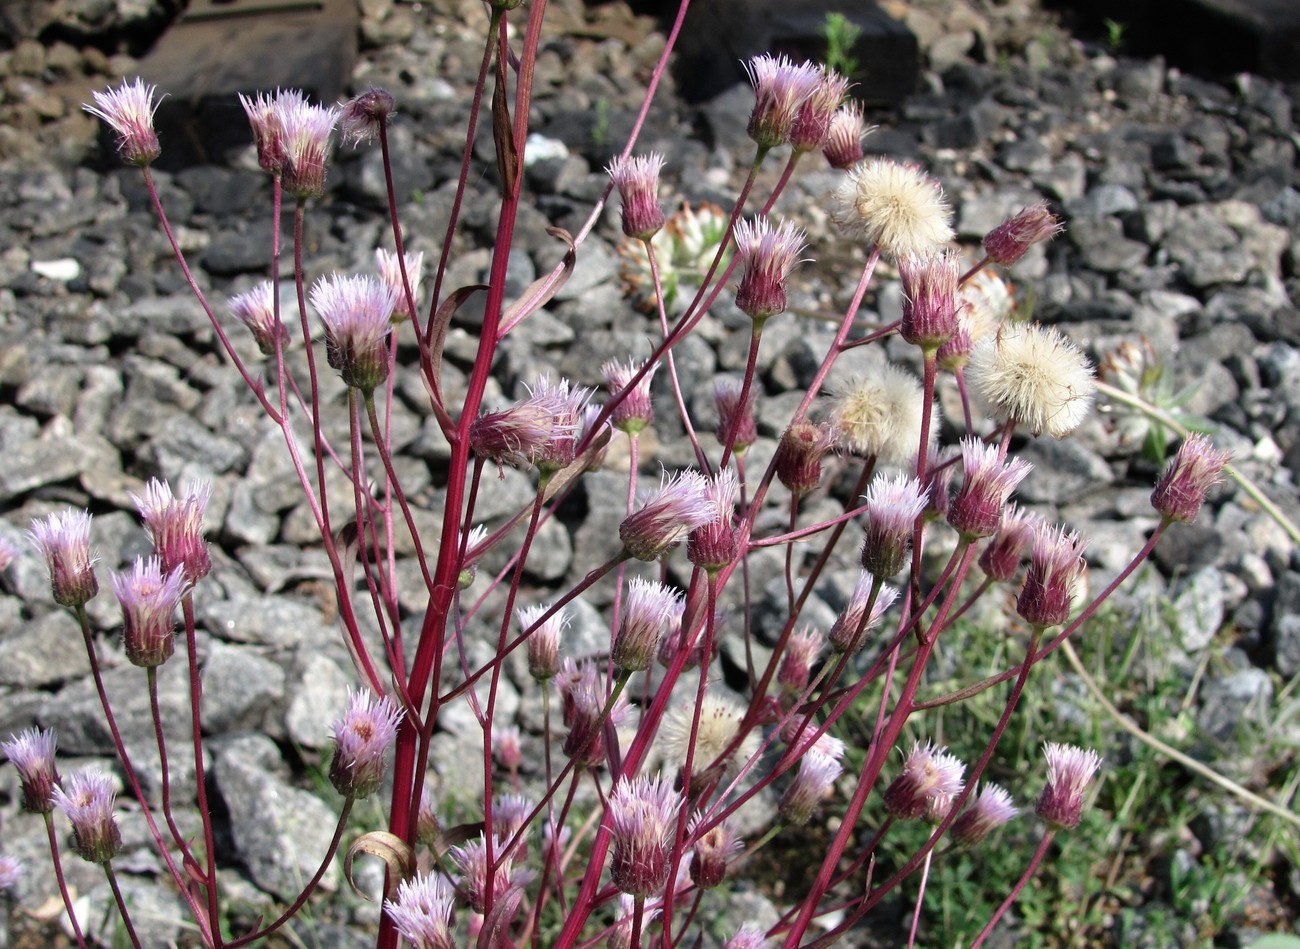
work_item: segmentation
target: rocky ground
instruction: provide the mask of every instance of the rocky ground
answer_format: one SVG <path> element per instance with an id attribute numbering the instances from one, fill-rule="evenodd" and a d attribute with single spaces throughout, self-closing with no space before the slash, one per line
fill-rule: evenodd
<path id="1" fill-rule="evenodd" d="M 234 900 L 251 908 L 292 893 L 330 837 L 332 797 L 302 779 L 323 750 L 350 678 L 310 520 L 272 429 L 219 354 L 212 329 L 181 283 L 135 172 L 113 168 L 101 153 L 97 127 L 75 104 L 119 74 L 132 75 L 130 58 L 80 45 L 27 39 L 0 55 L 0 539 L 23 549 L 28 521 L 70 504 L 91 508 L 103 568 L 116 568 L 148 550 L 128 497 L 149 477 L 215 479 L 209 519 L 217 569 L 197 594 L 208 741 Z M 1300 89 L 1245 75 L 1223 79 L 1182 73 L 1158 60 L 1130 60 L 1064 32 L 1034 3 L 900 3 L 891 8 L 917 32 L 926 59 L 922 90 L 877 121 L 868 150 L 921 162 L 941 178 L 956 208 L 959 238 L 973 244 L 1008 212 L 1045 197 L 1067 222 L 1067 234 L 1019 264 L 1011 277 L 1033 295 L 1035 317 L 1059 326 L 1100 361 L 1122 341 L 1147 340 L 1178 386 L 1197 383 L 1186 409 L 1213 421 L 1216 440 L 1286 513 L 1296 516 L 1300 466 L 1300 176 L 1297 159 Z M 1160 547 L 1144 590 L 1169 596 L 1172 632 L 1190 677 L 1214 649 L 1194 714 L 1203 734 L 1229 744 L 1241 715 L 1273 720 L 1273 694 L 1300 671 L 1300 560 L 1290 539 L 1241 490 L 1227 486 L 1195 525 L 1178 528 Z M 511 279 L 521 286 L 560 255 L 545 226 L 577 226 L 598 194 L 663 41 L 654 21 L 615 5 L 560 4 L 538 63 L 534 153 Z M 482 11 L 473 0 L 435 0 L 423 4 L 363 3 L 365 48 L 352 82 L 389 88 L 400 108 L 393 134 L 403 220 L 417 250 L 436 251 L 457 168 L 456 132 L 479 51 Z M 43 564 L 24 554 L 0 578 L 0 737 L 36 724 L 55 728 L 70 766 L 103 756 L 109 745 L 71 619 L 51 607 Z M 1094 583 L 1120 569 L 1154 524 L 1145 501 L 1155 468 L 1100 417 L 1077 440 L 1026 444 L 1022 454 L 1038 466 L 1020 497 L 1090 535 Z M 508 395 L 545 365 L 590 386 L 601 361 L 639 351 L 652 325 L 629 313 L 617 277 L 617 218 L 608 214 L 586 243 L 574 280 L 505 346 L 495 384 Z M 225 164 L 158 173 L 164 200 L 203 289 L 216 304 L 264 278 L 270 188 L 247 150 Z M 826 218 L 830 171 L 801 172 L 777 208 L 811 230 L 811 257 L 793 317 L 773 321 L 765 335 L 765 439 L 788 413 L 832 331 L 818 319 L 848 301 L 862 251 L 834 233 Z M 748 159 L 749 90 L 739 87 L 697 107 L 681 104 L 669 83 L 641 142 L 668 155 L 665 195 L 727 204 Z M 366 269 L 385 232 L 378 152 L 341 152 L 327 198 L 308 213 L 309 275 Z M 589 479 L 583 518 L 542 531 L 538 588 L 574 581 L 615 537 L 624 476 L 612 472 Z M 415 377 L 400 379 L 392 433 L 420 520 L 435 529 L 444 452 Z M 125 814 L 127 888 L 156 947 L 182 937 L 176 897 L 151 881 L 159 869 L 135 813 Z M 723 309 L 677 355 L 686 390 L 705 393 L 713 375 L 743 370 L 747 321 Z M 90 607 L 131 748 L 151 744 L 138 673 L 115 653 L 116 606 L 103 594 Z M 489 172 L 473 187 L 450 278 L 456 286 L 480 279 L 494 210 Z M 0 769 L 0 849 L 41 867 L 44 829 L 18 810 L 13 769 Z M 363 945 L 375 906 L 341 897 L 336 915 L 317 921 L 319 945 Z M 51 881 L 34 871 L 16 888 L 13 938 L 53 914 Z M 530 499 L 529 479 L 510 471 L 484 500 L 483 518 L 502 519 Z M 461 384 L 474 326 L 469 312 L 451 334 L 449 387 Z M 70 882 L 95 907 L 107 897 L 98 871 L 69 864 Z M 164 713 L 182 721 L 187 693 L 178 677 L 162 677 Z M 439 738 L 439 761 L 452 762 L 468 737 L 453 719 Z M 868 306 L 886 320 L 898 305 L 898 286 L 888 280 Z M 403 605 L 415 613 L 422 588 L 405 549 Z M 437 781 L 470 793 L 477 777 L 445 764 Z M 666 431 L 654 464 L 687 462 Z M 1291 745 L 1300 740 L 1300 721 L 1279 717 Z M 172 787 L 188 784 L 177 755 Z"/>

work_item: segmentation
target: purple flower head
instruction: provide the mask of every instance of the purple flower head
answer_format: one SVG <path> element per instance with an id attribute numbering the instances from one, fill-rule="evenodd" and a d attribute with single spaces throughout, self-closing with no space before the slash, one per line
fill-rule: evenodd
<path id="1" fill-rule="evenodd" d="M 938 795 L 952 797 L 962 792 L 965 765 L 958 759 L 947 753 L 947 748 L 936 748 L 931 742 L 923 746 L 918 741 L 905 759 L 902 773 L 886 788 L 884 802 L 887 812 L 898 819 L 919 819 L 925 816 L 930 800 Z"/>
<path id="2" fill-rule="evenodd" d="M 369 691 L 363 690 L 351 693 L 344 717 L 335 721 L 331 727 L 331 736 L 336 745 L 330 768 L 330 781 L 339 793 L 351 798 L 364 798 L 379 789 L 384 767 L 384 755 L 394 740 L 401 717 L 400 710 L 385 696 L 377 697 Z"/>
<path id="3" fill-rule="evenodd" d="M 978 564 L 987 576 L 996 581 L 1008 581 L 1014 577 L 1027 551 L 1031 549 L 1034 537 L 1042 521 L 1038 515 L 1020 508 L 1014 504 L 1009 504 L 1005 510 L 997 530 L 980 555 Z"/>
<path id="4" fill-rule="evenodd" d="M 0 891 L 14 888 L 24 875 L 24 865 L 22 861 L 9 855 L 2 855 L 0 859 Z"/>
<path id="5" fill-rule="evenodd" d="M 864 499 L 867 507 L 867 522 L 861 560 L 863 568 L 877 578 L 886 579 L 894 576 L 907 565 L 914 524 L 926 507 L 926 492 L 918 480 L 901 475 L 891 477 L 880 475 L 873 480 Z"/>
<path id="6" fill-rule="evenodd" d="M 268 173 L 277 176 L 283 172 L 287 157 L 279 103 L 293 101 L 305 106 L 306 100 L 302 93 L 296 90 L 278 90 L 273 94 L 263 92 L 251 97 L 240 93 L 239 98 L 250 124 L 258 154 L 259 166 Z"/>
<path id="7" fill-rule="evenodd" d="M 884 614 L 898 597 L 898 590 L 865 570 L 859 577 L 849 603 L 837 618 L 827 636 L 833 650 L 837 653 L 856 652 L 865 644 L 867 633 L 878 627 Z"/>
<path id="8" fill-rule="evenodd" d="M 467 895 L 470 906 L 477 913 L 484 913 L 488 904 L 487 877 L 488 865 L 486 839 L 481 835 L 477 840 L 471 841 L 462 846 L 450 848 L 449 853 L 453 862 L 462 874 L 461 886 Z M 530 875 L 524 872 L 516 871 L 513 865 L 515 859 L 509 854 L 501 854 L 499 846 L 495 846 L 493 853 L 496 868 L 493 876 L 491 897 L 494 904 L 516 882 L 523 883 Z"/>
<path id="9" fill-rule="evenodd" d="M 971 847 L 977 845 L 990 833 L 1016 816 L 1018 812 L 1008 792 L 996 784 L 986 784 L 970 800 L 966 808 L 950 827 L 950 837 L 958 847 Z"/>
<path id="10" fill-rule="evenodd" d="M 394 309 L 390 318 L 391 322 L 398 323 L 413 319 L 413 304 L 418 306 L 418 288 L 423 274 L 424 256 L 422 252 L 404 254 L 401 259 L 395 252 L 380 248 L 375 251 L 376 266 L 381 282 L 392 291 L 395 300 Z M 407 280 L 412 291 L 409 299 L 406 292 Z M 403 266 L 407 279 L 403 279 Z"/>
<path id="11" fill-rule="evenodd" d="M 494 831 L 495 837 L 503 846 L 525 828 L 527 819 L 535 809 L 535 802 L 520 794 L 508 793 L 497 796 L 493 803 Z M 528 856 L 528 835 L 524 833 L 519 836 L 518 843 L 511 849 L 511 857 L 516 861 L 522 863 L 526 861 Z"/>
<path id="12" fill-rule="evenodd" d="M 680 593 L 658 582 L 636 578 L 629 581 L 622 621 L 619 625 L 611 651 L 611 661 L 615 669 L 623 673 L 645 671 L 653 662 L 661 640 L 667 631 L 668 625 L 677 614 L 675 609 L 681 597 Z"/>
<path id="13" fill-rule="evenodd" d="M 346 102 L 341 110 L 340 121 L 343 139 L 357 146 L 364 142 L 372 141 L 380 136 L 380 131 L 393 111 L 395 103 L 392 95 L 385 90 L 372 88 L 366 92 L 356 96 Z"/>
<path id="14" fill-rule="evenodd" d="M 823 153 L 830 165 L 837 170 L 848 170 L 864 158 L 862 142 L 864 137 L 874 130 L 874 126 L 869 126 L 865 123 L 861 103 L 853 102 L 840 107 L 831 118 Z"/>
<path id="15" fill-rule="evenodd" d="M 456 942 L 451 932 L 450 923 L 455 897 L 454 889 L 444 878 L 435 873 L 419 875 L 399 883 L 395 900 L 384 902 L 384 910 L 388 914 L 399 934 L 417 949 L 456 949 Z"/>
<path id="16" fill-rule="evenodd" d="M 435 803 L 427 782 L 422 789 L 420 801 L 417 813 L 417 840 L 431 849 L 439 848 L 442 842 L 441 824 L 437 814 Z"/>
<path id="17" fill-rule="evenodd" d="M 716 825 L 701 833 L 696 834 L 701 815 L 697 814 L 688 826 L 688 837 L 694 837 L 689 868 L 692 881 L 701 888 L 707 889 L 719 886 L 725 877 L 728 863 L 731 856 L 741 849 L 741 840 L 730 824 L 726 822 Z"/>
<path id="18" fill-rule="evenodd" d="M 640 368 L 629 360 L 626 364 L 613 361 L 605 363 L 601 368 L 602 377 L 612 397 L 626 391 L 626 395 L 614 408 L 610 419 L 614 426 L 629 434 L 637 434 L 654 420 L 650 389 L 656 367 L 652 367 L 632 386 L 631 381 Z"/>
<path id="19" fill-rule="evenodd" d="M 1156 511 L 1169 521 L 1193 522 L 1211 489 L 1222 482 L 1222 473 L 1232 453 L 1215 449 L 1211 440 L 1204 434 L 1194 433 L 1185 440 L 1174 457 L 1167 463 L 1151 496 L 1151 502 Z"/>
<path id="20" fill-rule="evenodd" d="M 578 765 L 596 766 L 605 760 L 606 752 L 602 717 L 607 697 L 594 662 L 587 661 L 575 670 L 566 659 L 566 665 L 571 670 L 569 675 L 562 674 L 556 679 L 562 690 L 565 722 L 570 728 L 561 750 Z M 629 708 L 626 698 L 620 695 L 609 715 L 609 721 L 616 725 L 625 718 Z"/>
<path id="21" fill-rule="evenodd" d="M 582 427 L 582 412 L 591 394 L 589 389 L 571 388 L 566 378 L 554 383 L 548 374 L 543 374 L 529 391 L 527 399 L 504 411 L 484 414 L 473 422 L 470 429 L 471 445 L 476 454 L 494 461 L 499 465 L 508 464 L 514 466 L 533 464 L 544 474 L 552 474 L 573 462 Z"/>
<path id="22" fill-rule="evenodd" d="M 317 197 L 323 193 L 329 156 L 330 137 L 340 116 L 339 108 L 313 105 L 302 98 L 281 95 L 277 97 L 274 107 L 284 147 L 284 162 L 281 175 L 284 190 L 300 200 Z"/>
<path id="23" fill-rule="evenodd" d="M 902 319 L 898 330 L 904 340 L 927 351 L 934 351 L 958 332 L 960 305 L 958 294 L 959 268 L 957 255 L 952 251 L 938 250 L 899 257 L 898 267 L 903 289 Z"/>
<path id="24" fill-rule="evenodd" d="M 1003 463 L 997 446 L 984 444 L 978 438 L 968 437 L 961 441 L 964 477 L 962 485 L 948 508 L 948 522 L 964 539 L 971 540 L 994 535 L 1000 525 L 1004 508 L 1011 493 L 1030 472 L 1034 466 L 1020 458 Z"/>
<path id="25" fill-rule="evenodd" d="M 70 776 L 62 787 L 56 787 L 53 792 L 53 802 L 66 816 L 72 824 L 74 833 L 74 848 L 81 857 L 89 862 L 102 864 L 111 860 L 121 848 L 121 837 L 113 812 L 115 795 L 110 779 L 98 770 L 85 769 Z"/>
<path id="26" fill-rule="evenodd" d="M 715 404 L 718 416 L 717 439 L 723 445 L 730 444 L 737 455 L 742 454 L 757 438 L 754 410 L 757 394 L 755 388 L 751 387 L 745 397 L 745 402 L 741 405 L 742 384 L 736 381 L 723 379 L 715 383 Z"/>
<path id="27" fill-rule="evenodd" d="M 724 943 L 723 949 L 766 949 L 768 942 L 765 931 L 758 925 L 751 923 L 744 923 L 733 936 Z"/>
<path id="28" fill-rule="evenodd" d="M 686 538 L 690 531 L 706 523 L 712 518 L 715 508 L 710 499 L 708 478 L 693 470 L 684 470 L 671 477 L 663 476 L 659 487 L 645 496 L 639 509 L 624 519 L 620 526 L 620 538 L 630 556 L 643 561 L 654 561 L 669 549 Z"/>
<path id="29" fill-rule="evenodd" d="M 520 732 L 517 726 L 501 726 L 493 728 L 492 737 L 492 746 L 493 756 L 499 765 L 514 773 L 522 763 L 522 753 Z"/>
<path id="30" fill-rule="evenodd" d="M 649 779 L 642 777 L 620 782 L 610 795 L 608 806 L 612 843 L 611 873 L 615 886 L 624 893 L 644 897 L 659 891 L 667 881 L 670 868 L 670 850 L 678 812 L 684 803 L 669 781 L 662 778 Z"/>
<path id="31" fill-rule="evenodd" d="M 203 518 L 212 493 L 211 484 L 204 482 L 191 483 L 182 497 L 176 499 L 166 482 L 151 478 L 142 495 L 131 495 L 143 521 L 153 540 L 155 552 L 161 561 L 162 569 L 169 573 L 180 569 L 191 587 L 211 571 L 211 562 L 207 545 L 203 537 Z"/>
<path id="32" fill-rule="evenodd" d="M 785 56 L 758 55 L 745 64 L 755 91 L 755 103 L 748 122 L 748 133 L 763 151 L 787 143 L 801 107 L 821 83 L 821 71 L 810 63 L 795 65 Z"/>
<path id="33" fill-rule="evenodd" d="M 1077 532 L 1069 532 L 1063 527 L 1054 528 L 1042 523 L 1035 532 L 1025 583 L 1018 598 L 1016 609 L 1019 615 L 1031 624 L 1044 629 L 1064 623 L 1068 617 L 1075 594 L 1076 587 L 1082 580 L 1086 565 L 1082 556 L 1086 543 Z"/>
<path id="34" fill-rule="evenodd" d="M 162 665 L 174 652 L 175 609 L 188 589 L 183 567 L 179 566 L 164 574 L 160 559 L 155 556 L 146 559 L 138 557 L 130 571 L 111 574 L 111 585 L 122 609 L 124 620 L 124 644 L 128 660 L 140 667 L 150 668 Z"/>
<path id="35" fill-rule="evenodd" d="M 70 609 L 80 609 L 99 592 L 89 545 L 91 515 L 86 511 L 69 508 L 62 514 L 52 514 L 45 518 L 32 521 L 29 537 L 47 561 L 51 580 L 52 596 L 56 603 Z"/>
<path id="36" fill-rule="evenodd" d="M 732 523 L 739 492 L 738 476 L 735 469 L 729 467 L 719 470 L 709 482 L 708 497 L 713 507 L 713 515 L 708 522 L 694 529 L 688 537 L 688 560 L 707 571 L 715 572 L 733 563 L 739 553 L 738 535 Z"/>
<path id="37" fill-rule="evenodd" d="M 794 495 L 801 496 L 813 491 L 821 482 L 823 457 L 835 446 L 838 432 L 832 425 L 802 421 L 792 425 L 786 430 L 778 444 L 775 461 L 777 479 Z"/>
<path id="38" fill-rule="evenodd" d="M 799 108 L 789 136 L 790 143 L 796 152 L 816 151 L 827 145 L 832 121 L 848 92 L 849 80 L 824 65 L 820 70 L 820 77 L 816 86 Z"/>
<path id="39" fill-rule="evenodd" d="M 59 780 L 55 762 L 56 738 L 54 730 L 39 730 L 32 728 L 11 737 L 9 741 L 0 743 L 0 750 L 18 771 L 23 791 L 23 809 L 33 813 L 49 813 L 54 807 L 53 792 Z"/>
<path id="40" fill-rule="evenodd" d="M 738 221 L 733 229 L 738 258 L 745 268 L 736 295 L 736 306 L 759 323 L 785 310 L 787 305 L 787 282 L 789 274 L 806 244 L 806 235 L 790 221 L 782 221 L 775 229 L 767 217 L 760 217 L 752 221 Z"/>
<path id="41" fill-rule="evenodd" d="M 664 164 L 664 158 L 655 152 L 644 156 L 632 156 L 616 158 L 607 170 L 620 195 L 622 203 L 622 228 L 625 235 L 636 240 L 649 241 L 664 226 L 665 217 L 657 195 L 660 173 Z"/>
<path id="42" fill-rule="evenodd" d="M 319 280 L 311 287 L 310 300 L 325 326 L 327 360 L 330 367 L 339 371 L 345 384 L 368 393 L 385 380 L 389 372 L 388 338 L 392 327 L 391 318 L 396 306 L 396 297 L 392 290 L 373 277 L 333 275 Z"/>
<path id="43" fill-rule="evenodd" d="M 816 751 L 809 751 L 803 755 L 798 774 L 785 791 L 778 804 L 778 812 L 786 822 L 796 825 L 805 825 L 815 810 L 831 792 L 835 782 L 843 772 L 842 765 L 834 758 Z"/>
<path id="44" fill-rule="evenodd" d="M 536 626 L 528 636 L 527 647 L 529 670 L 531 676 L 538 681 L 545 681 L 555 676 L 560 670 L 558 651 L 563 632 L 571 624 L 567 608 L 561 607 L 538 626 L 538 621 L 550 608 L 545 605 L 538 605 L 520 608 L 516 612 L 521 628 L 526 631 Z"/>
<path id="45" fill-rule="evenodd" d="M 227 305 L 231 315 L 247 327 L 264 356 L 274 356 L 278 347 L 282 351 L 288 346 L 291 337 L 287 329 L 277 316 L 275 308 L 275 289 L 269 281 L 264 281 L 251 290 L 231 297 Z"/>
<path id="46" fill-rule="evenodd" d="M 1043 747 L 1048 766 L 1048 780 L 1035 807 L 1036 813 L 1056 829 L 1069 829 L 1077 826 L 1081 818 L 1085 790 L 1100 766 L 1102 760 L 1095 751 L 1068 745 L 1048 742 Z"/>
<path id="47" fill-rule="evenodd" d="M 1019 261 L 1034 244 L 1050 239 L 1062 231 L 1065 227 L 1049 210 L 1044 202 L 1024 209 L 1004 221 L 985 236 L 983 242 L 984 249 L 989 259 L 1004 266 L 1010 266 Z"/>
<path id="48" fill-rule="evenodd" d="M 106 122 L 118 134 L 117 149 L 123 161 L 132 165 L 147 166 L 160 155 L 160 146 L 154 126 L 154 115 L 158 105 L 153 100 L 156 86 L 146 85 L 142 79 L 136 78 L 133 83 L 125 81 L 118 87 L 109 91 L 92 93 L 94 105 L 82 105 L 84 110 Z"/>
<path id="49" fill-rule="evenodd" d="M 787 643 L 777 674 L 777 682 L 786 694 L 799 694 L 807 687 L 811 677 L 812 669 L 822 648 L 823 636 L 811 627 L 805 627 L 791 635 Z"/>

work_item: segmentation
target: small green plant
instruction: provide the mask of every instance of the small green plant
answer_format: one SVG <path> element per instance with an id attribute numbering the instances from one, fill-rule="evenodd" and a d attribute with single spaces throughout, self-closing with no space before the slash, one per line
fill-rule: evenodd
<path id="1" fill-rule="evenodd" d="M 1124 48 L 1128 28 L 1126 23 L 1110 18 L 1105 18 L 1103 24 L 1106 34 L 1106 45 L 1111 53 L 1117 54 Z"/>
<path id="2" fill-rule="evenodd" d="M 860 63 L 852 54 L 855 45 L 863 30 L 842 14 L 837 12 L 827 13 L 820 35 L 826 40 L 827 48 L 824 62 L 827 66 L 844 76 L 852 79 L 858 77 Z"/>

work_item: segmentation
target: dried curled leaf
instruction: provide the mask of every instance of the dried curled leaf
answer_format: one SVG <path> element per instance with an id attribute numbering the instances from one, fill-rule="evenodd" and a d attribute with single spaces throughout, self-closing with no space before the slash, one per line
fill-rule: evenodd
<path id="1" fill-rule="evenodd" d="M 348 849 L 345 859 L 344 872 L 349 884 L 358 895 L 367 900 L 371 898 L 359 889 L 353 879 L 352 868 L 353 860 L 358 853 L 365 853 L 379 858 L 387 864 L 388 871 L 385 898 L 393 900 L 398 885 L 414 876 L 416 865 L 415 852 L 401 838 L 387 831 L 374 831 L 365 834 L 356 839 Z"/>

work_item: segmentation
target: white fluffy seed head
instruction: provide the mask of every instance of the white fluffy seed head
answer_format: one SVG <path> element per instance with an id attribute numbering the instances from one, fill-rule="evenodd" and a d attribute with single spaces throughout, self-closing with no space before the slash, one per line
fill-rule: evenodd
<path id="1" fill-rule="evenodd" d="M 953 239 L 950 209 L 938 182 L 918 168 L 886 159 L 874 159 L 861 162 L 850 171 L 847 179 L 833 194 L 832 219 L 848 236 L 861 239 L 878 247 L 885 256 L 892 259 L 931 251 Z"/>
<path id="2" fill-rule="evenodd" d="M 1093 368 L 1080 350 L 1056 330 L 1036 324 L 1006 323 L 993 338 L 982 341 L 973 348 L 965 376 L 977 395 L 998 417 L 1011 419 L 1037 434 L 1045 432 L 1060 439 L 1079 426 L 1091 407 L 1095 389 Z"/>

